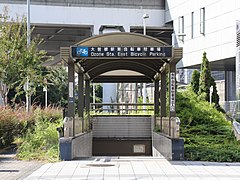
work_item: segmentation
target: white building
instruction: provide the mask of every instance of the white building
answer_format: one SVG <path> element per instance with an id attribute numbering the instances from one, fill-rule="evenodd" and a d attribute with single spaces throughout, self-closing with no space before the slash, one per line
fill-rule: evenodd
<path id="1" fill-rule="evenodd" d="M 237 21 L 240 20 L 240 1 L 235 0 L 231 1 L 221 0 L 211 0 L 205 1 L 197 0 L 166 0 L 166 23 L 173 23 L 174 31 L 177 36 L 175 38 L 174 45 L 183 47 L 184 53 L 182 61 L 178 64 L 178 68 L 199 69 L 202 59 L 203 52 L 205 51 L 210 62 L 211 71 L 219 71 L 224 72 L 225 78 L 218 82 L 221 84 L 217 87 L 222 87 L 223 82 L 226 88 L 218 90 L 222 93 L 225 89 L 224 96 L 221 100 L 224 101 L 231 101 L 236 100 L 236 88 L 240 88 L 239 77 L 239 66 L 236 66 L 236 60 L 239 65 L 239 59 L 236 59 L 236 45 L 239 46 L 239 41 L 237 45 L 236 27 Z M 185 75 L 184 80 L 189 79 L 186 75 L 188 71 L 186 69 L 181 73 Z"/>

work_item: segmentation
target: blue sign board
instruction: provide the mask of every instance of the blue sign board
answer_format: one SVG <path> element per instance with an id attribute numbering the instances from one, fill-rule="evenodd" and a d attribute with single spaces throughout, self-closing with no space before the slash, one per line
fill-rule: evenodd
<path id="1" fill-rule="evenodd" d="M 71 51 L 72 53 L 71 54 L 73 58 L 95 58 L 93 57 L 102 58 L 117 58 L 121 57 L 130 58 L 171 58 L 172 56 L 172 47 L 94 47 L 79 46 L 75 47 L 72 47 Z"/>
<path id="2" fill-rule="evenodd" d="M 77 47 L 76 50 L 76 56 L 81 57 L 88 57 L 89 56 L 88 51 L 88 47 L 87 47 L 79 46 L 81 47 Z"/>

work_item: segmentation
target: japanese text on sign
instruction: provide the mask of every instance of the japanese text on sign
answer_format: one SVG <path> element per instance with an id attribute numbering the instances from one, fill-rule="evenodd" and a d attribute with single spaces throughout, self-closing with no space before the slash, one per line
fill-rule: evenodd
<path id="1" fill-rule="evenodd" d="M 175 72 L 171 72 L 170 75 L 170 111 L 173 112 L 175 111 Z"/>
<path id="2" fill-rule="evenodd" d="M 134 58 L 139 57 L 172 57 L 172 47 L 91 47 L 80 46 L 76 47 L 72 47 L 72 58 L 81 57 L 126 57 L 130 57 Z"/>

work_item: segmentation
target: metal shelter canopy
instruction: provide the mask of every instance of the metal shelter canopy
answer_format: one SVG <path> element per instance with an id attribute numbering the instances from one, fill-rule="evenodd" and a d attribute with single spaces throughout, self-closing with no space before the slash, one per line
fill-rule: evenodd
<path id="1" fill-rule="evenodd" d="M 90 81 L 95 82 L 154 82 L 154 114 L 162 117 L 166 117 L 166 91 L 167 87 L 166 78 L 169 77 L 169 111 L 169 135 L 171 135 L 171 124 L 170 119 L 176 116 L 175 102 L 176 86 L 175 75 L 176 77 L 176 64 L 182 57 L 182 48 L 175 48 L 158 39 L 140 34 L 121 32 L 116 33 L 111 33 L 95 36 L 79 42 L 71 47 L 62 47 L 60 50 L 60 58 L 68 64 L 68 109 L 67 116 L 74 119 L 72 124 L 73 128 L 73 135 L 74 135 L 80 132 L 75 125 L 79 123 L 79 121 L 75 121 L 75 75 L 77 72 L 78 88 L 78 99 L 77 103 L 78 115 L 80 119 L 84 119 L 84 110 L 90 116 Z M 82 132 L 84 132 L 85 124 L 83 120 L 82 121 Z M 161 112 L 159 111 L 160 103 L 161 101 Z M 90 118 L 88 118 L 88 123 L 90 126 Z M 159 126 L 163 127 L 161 121 Z M 161 78 L 161 84 L 159 82 Z"/>
<path id="2" fill-rule="evenodd" d="M 160 71 L 161 67 L 167 62 L 167 64 L 170 60 L 169 58 L 159 57 L 139 57 L 134 58 L 124 57 L 87 57 L 79 57 L 74 59 L 75 63 L 77 63 L 82 70 L 86 77 L 93 82 L 152 82 Z M 120 32 L 110 33 L 96 36 L 86 39 L 75 44 L 74 46 L 99 47 L 155 47 L 168 47 L 171 46 L 162 41 L 155 38 L 149 36 L 145 36 L 141 34 L 134 33 Z M 114 74 L 114 70 L 124 70 L 124 75 Z M 138 75 L 134 75 L 130 72 L 133 71 L 138 72 Z M 113 72 L 110 75 L 105 73 L 111 71 Z"/>

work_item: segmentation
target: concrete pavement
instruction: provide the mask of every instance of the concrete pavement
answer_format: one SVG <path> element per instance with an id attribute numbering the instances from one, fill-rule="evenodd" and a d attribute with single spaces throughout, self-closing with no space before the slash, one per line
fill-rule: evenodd
<path id="1" fill-rule="evenodd" d="M 126 180 L 140 179 L 147 180 L 153 179 L 160 180 L 175 179 L 180 180 L 185 179 L 189 180 L 202 179 L 208 179 L 213 180 L 222 179 L 235 180 L 240 179 L 240 163 L 226 163 L 204 162 L 182 161 L 170 161 L 170 162 L 163 158 L 145 157 L 95 157 L 88 159 L 77 160 L 71 161 L 65 161 L 54 163 L 49 163 L 45 164 L 26 178 L 26 180 L 32 180 L 41 179 L 48 180 L 52 179 L 81 180 L 81 179 L 98 180 L 102 179 L 117 180 L 121 179 Z"/>

